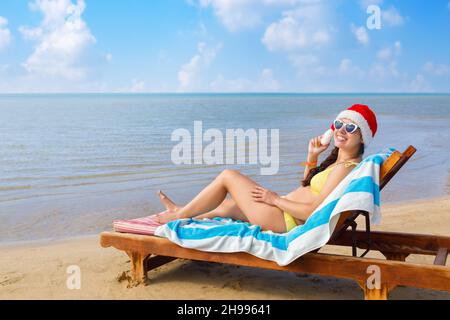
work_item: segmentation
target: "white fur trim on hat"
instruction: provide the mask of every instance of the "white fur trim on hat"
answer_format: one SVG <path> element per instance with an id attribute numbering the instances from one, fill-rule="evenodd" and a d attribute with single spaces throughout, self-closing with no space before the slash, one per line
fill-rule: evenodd
<path id="1" fill-rule="evenodd" d="M 351 110 L 344 110 L 338 114 L 337 118 L 346 118 L 351 120 L 355 122 L 359 127 L 361 131 L 362 136 L 364 145 L 366 147 L 369 145 L 373 138 L 372 132 L 365 118 L 358 112 Z"/>

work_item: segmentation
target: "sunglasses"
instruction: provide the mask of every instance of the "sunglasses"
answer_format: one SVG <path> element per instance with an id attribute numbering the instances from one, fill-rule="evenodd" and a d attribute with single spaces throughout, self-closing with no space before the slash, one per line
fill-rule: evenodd
<path id="1" fill-rule="evenodd" d="M 345 127 L 345 129 L 347 133 L 353 133 L 358 129 L 358 125 L 357 125 L 353 123 L 345 123 L 337 119 L 333 121 L 335 122 L 333 123 L 336 130 L 340 130 L 344 125 Z"/>

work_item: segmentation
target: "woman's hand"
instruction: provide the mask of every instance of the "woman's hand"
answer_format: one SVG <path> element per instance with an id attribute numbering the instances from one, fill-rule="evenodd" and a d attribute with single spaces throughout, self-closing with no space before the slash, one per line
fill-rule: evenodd
<path id="1" fill-rule="evenodd" d="M 278 194 L 272 191 L 259 186 L 256 186 L 252 191 L 252 195 L 254 200 L 257 202 L 262 202 L 268 204 L 272 206 L 275 206 L 275 201 L 279 198 Z"/>
<path id="2" fill-rule="evenodd" d="M 310 140 L 309 143 L 308 153 L 313 156 L 317 156 L 321 153 L 327 149 L 330 144 L 326 145 L 322 145 L 320 141 L 322 137 L 322 135 L 315 137 Z"/>

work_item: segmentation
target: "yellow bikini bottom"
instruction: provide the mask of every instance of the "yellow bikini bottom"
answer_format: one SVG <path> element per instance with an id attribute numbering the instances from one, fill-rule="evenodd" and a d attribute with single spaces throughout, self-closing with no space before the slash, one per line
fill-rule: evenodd
<path id="1" fill-rule="evenodd" d="M 285 212 L 283 212 L 285 222 L 286 226 L 286 232 L 288 232 L 297 226 L 297 224 L 294 218 L 289 213 Z"/>
<path id="2" fill-rule="evenodd" d="M 297 224 L 293 216 L 286 212 L 283 212 L 285 222 L 286 226 L 286 232 L 288 232 L 297 226 Z M 280 196 L 283 198 L 285 198 L 285 196 Z"/>

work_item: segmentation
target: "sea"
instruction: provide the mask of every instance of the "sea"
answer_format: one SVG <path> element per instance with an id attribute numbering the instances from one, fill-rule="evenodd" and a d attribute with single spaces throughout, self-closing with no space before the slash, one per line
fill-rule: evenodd
<path id="1" fill-rule="evenodd" d="M 177 203 L 184 204 L 192 198 L 224 169 L 237 169 L 264 186 L 282 195 L 300 186 L 304 168 L 299 164 L 306 160 L 309 140 L 325 131 L 339 112 L 356 103 L 369 105 L 377 115 L 378 131 L 364 156 L 392 147 L 402 152 L 411 144 L 418 150 L 381 193 L 381 203 L 399 203 L 448 195 L 450 190 L 450 94 L 306 94 L 283 93 L 209 94 L 16 94 L 0 95 L 0 243 L 58 239 L 96 234 L 104 230 L 110 230 L 113 220 L 146 216 L 161 211 L 164 207 L 158 202 L 157 191 L 162 190 Z M 250 161 L 250 155 L 242 161 L 217 161 L 212 163 L 202 158 L 202 152 L 210 143 L 207 132 L 221 133 L 225 137 L 217 146 L 227 145 L 226 132 L 231 129 L 257 132 L 258 141 L 265 141 L 260 132 L 266 130 L 273 162 L 277 161 L 276 173 L 262 174 L 261 168 L 265 166 L 261 152 L 257 156 L 258 161 Z M 174 151 L 181 142 L 175 138 L 180 131 L 192 139 L 191 150 L 185 147 L 183 155 L 193 159 L 191 163 L 174 161 Z M 322 160 L 331 152 L 331 147 L 318 158 Z M 244 144 L 244 151 L 255 150 Z M 193 146 L 200 137 L 202 145 Z M 272 150 L 272 141 L 277 141 L 276 148 Z"/>

